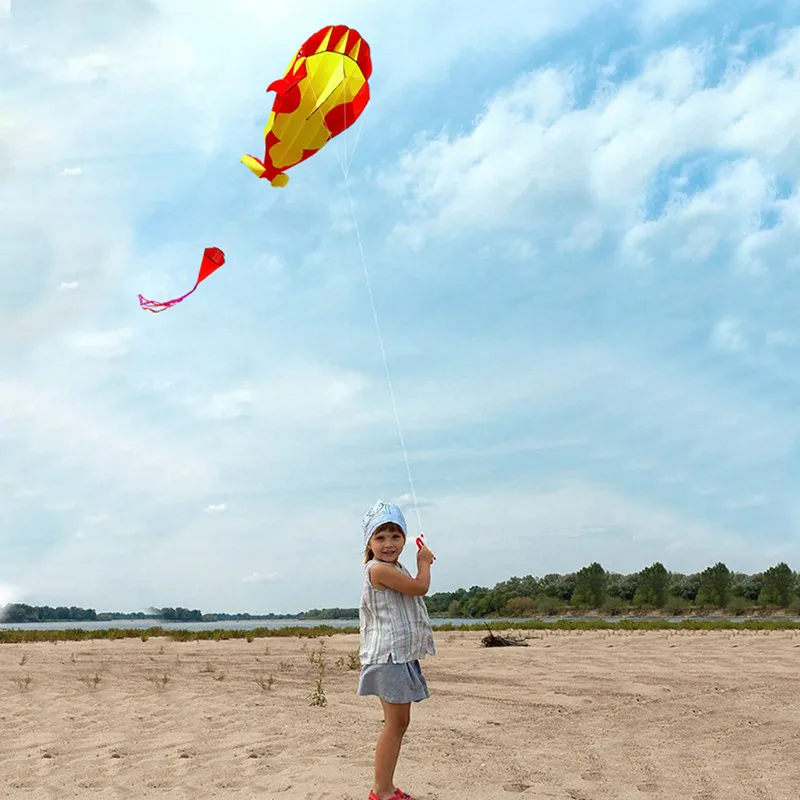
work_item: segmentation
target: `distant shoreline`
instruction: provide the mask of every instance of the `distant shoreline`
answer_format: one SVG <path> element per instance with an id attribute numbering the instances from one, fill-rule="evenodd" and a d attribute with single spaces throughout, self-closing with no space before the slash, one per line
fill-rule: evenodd
<path id="1" fill-rule="evenodd" d="M 145 642 L 152 638 L 162 638 L 179 642 L 209 640 L 245 639 L 249 644 L 257 639 L 286 638 L 324 638 L 341 635 L 359 635 L 359 626 L 351 620 L 340 621 L 331 620 L 319 624 L 262 626 L 255 624 L 222 627 L 213 623 L 172 623 L 167 626 L 159 624 L 145 627 L 124 626 L 110 627 L 101 623 L 56 627 L 47 623 L 30 623 L 7 627 L 0 626 L 0 645 L 39 642 L 80 641 L 138 639 Z M 604 617 L 597 616 L 580 618 L 563 616 L 549 619 L 509 619 L 497 618 L 478 620 L 431 620 L 435 632 L 473 631 L 554 630 L 570 631 L 637 630 L 642 632 L 676 630 L 745 630 L 768 631 L 800 630 L 800 618 L 777 615 L 771 617 L 733 617 L 729 616 L 703 617 Z"/>

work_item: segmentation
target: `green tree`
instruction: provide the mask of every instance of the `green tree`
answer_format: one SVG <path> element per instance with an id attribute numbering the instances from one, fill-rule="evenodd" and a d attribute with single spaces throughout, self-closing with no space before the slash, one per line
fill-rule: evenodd
<path id="1" fill-rule="evenodd" d="M 666 602 L 669 577 L 666 569 L 659 561 L 641 570 L 639 574 L 638 586 L 634 599 L 634 604 L 662 609 Z"/>
<path id="2" fill-rule="evenodd" d="M 610 598 L 614 598 L 629 603 L 633 601 L 638 587 L 639 579 L 639 574 L 625 575 L 617 573 L 609 573 L 607 579 L 607 594 Z"/>
<path id="3" fill-rule="evenodd" d="M 572 598 L 572 605 L 580 607 L 601 608 L 605 602 L 607 575 L 600 563 L 595 562 L 579 570 L 576 576 L 576 583 Z"/>
<path id="4" fill-rule="evenodd" d="M 753 604 L 759 602 L 759 598 L 764 586 L 764 581 L 762 573 L 751 575 L 736 572 L 732 574 L 731 596 L 735 597 L 739 597 L 748 603 Z"/>
<path id="5" fill-rule="evenodd" d="M 725 608 L 729 603 L 731 584 L 731 574 L 725 563 L 717 562 L 714 566 L 706 568 L 700 575 L 700 585 L 697 597 L 698 605 L 717 608 Z"/>
<path id="6" fill-rule="evenodd" d="M 690 575 L 671 572 L 669 576 L 669 595 L 673 598 L 693 603 L 697 598 L 698 592 L 700 588 L 700 575 L 695 573 Z"/>
<path id="7" fill-rule="evenodd" d="M 576 573 L 572 573 L 564 575 L 554 574 L 549 574 L 544 577 L 541 582 L 541 593 L 547 597 L 557 599 L 565 603 L 570 603 L 576 584 Z"/>
<path id="8" fill-rule="evenodd" d="M 507 610 L 510 616 L 527 616 L 532 615 L 535 609 L 535 604 L 533 599 L 528 596 L 512 597 L 507 603 Z"/>
<path id="9" fill-rule="evenodd" d="M 759 604 L 777 606 L 783 608 L 788 608 L 792 600 L 794 576 L 789 566 L 783 562 L 766 570 L 763 574 L 763 587 L 759 597 Z"/>

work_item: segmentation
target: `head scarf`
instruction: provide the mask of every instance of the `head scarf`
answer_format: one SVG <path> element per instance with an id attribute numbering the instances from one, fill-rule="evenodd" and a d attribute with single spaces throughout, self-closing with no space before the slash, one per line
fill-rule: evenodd
<path id="1" fill-rule="evenodd" d="M 402 512 L 396 505 L 379 500 L 364 514 L 362 521 L 362 530 L 365 546 L 367 545 L 371 537 L 377 528 L 386 523 L 393 523 L 399 526 L 403 533 L 404 538 L 407 538 L 407 528 L 406 521 Z"/>

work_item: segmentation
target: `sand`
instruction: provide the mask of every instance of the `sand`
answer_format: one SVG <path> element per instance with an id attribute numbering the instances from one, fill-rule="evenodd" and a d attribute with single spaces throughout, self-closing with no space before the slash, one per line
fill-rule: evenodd
<path id="1" fill-rule="evenodd" d="M 800 632 L 589 632 L 527 631 L 529 647 L 483 648 L 477 632 L 436 633 L 438 654 L 422 663 L 433 697 L 413 707 L 395 778 L 397 784 L 419 800 L 495 799 L 504 798 L 747 800 L 796 800 L 800 795 Z M 366 800 L 372 778 L 374 743 L 383 723 L 379 700 L 355 696 L 358 674 L 346 660 L 359 647 L 357 634 L 315 640 L 282 638 L 177 643 L 162 639 L 0 645 L 0 798 L 284 798 L 288 800 Z M 308 656 L 323 640 L 327 663 L 323 685 L 327 706 L 309 705 L 319 672 Z"/>

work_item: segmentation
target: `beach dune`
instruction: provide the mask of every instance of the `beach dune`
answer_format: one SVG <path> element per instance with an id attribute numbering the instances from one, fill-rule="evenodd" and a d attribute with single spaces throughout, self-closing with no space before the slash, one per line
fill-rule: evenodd
<path id="1" fill-rule="evenodd" d="M 800 631 L 550 631 L 525 631 L 528 647 L 483 648 L 480 632 L 436 632 L 438 655 L 422 661 L 432 698 L 414 706 L 394 779 L 418 800 L 537 798 L 647 800 L 796 800 L 800 795 Z M 372 777 L 374 746 L 383 720 L 378 699 L 356 697 L 358 635 L 343 634 L 317 639 L 279 637 L 178 642 L 160 638 L 0 645 L 0 798 L 284 798 L 288 800 L 366 800 Z"/>

